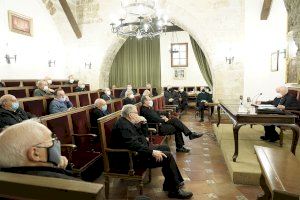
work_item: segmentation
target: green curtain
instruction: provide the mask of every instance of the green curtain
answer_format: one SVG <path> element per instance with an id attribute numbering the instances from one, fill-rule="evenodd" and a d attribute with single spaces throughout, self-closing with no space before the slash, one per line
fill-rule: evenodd
<path id="1" fill-rule="evenodd" d="M 109 86 L 115 85 L 118 87 L 125 87 L 129 82 L 135 87 L 142 87 L 146 85 L 146 83 L 151 83 L 152 87 L 156 87 L 158 90 L 161 86 L 161 69 L 160 46 L 160 41 L 159 37 L 156 37 L 152 39 L 139 39 L 141 40 L 133 39 L 127 39 L 119 51 L 114 59 L 113 63 L 111 67 L 109 78 Z"/>
<path id="2" fill-rule="evenodd" d="M 201 72 L 203 77 L 210 88 L 211 89 L 213 88 L 213 84 L 212 77 L 209 65 L 203 52 L 195 40 L 190 36 L 190 38 L 193 50 L 194 53 L 199 66 Z"/>

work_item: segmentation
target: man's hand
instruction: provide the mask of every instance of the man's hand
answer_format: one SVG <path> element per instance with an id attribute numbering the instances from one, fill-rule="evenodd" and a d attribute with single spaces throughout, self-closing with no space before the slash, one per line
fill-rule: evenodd
<path id="1" fill-rule="evenodd" d="M 54 90 L 50 88 L 47 90 L 52 93 L 54 93 Z"/>
<path id="2" fill-rule="evenodd" d="M 161 118 L 166 122 L 169 120 L 166 116 L 162 116 Z"/>
<path id="3" fill-rule="evenodd" d="M 285 108 L 285 106 L 283 105 L 279 105 L 276 107 L 282 110 L 286 109 Z"/>
<path id="4" fill-rule="evenodd" d="M 173 102 L 173 100 L 175 99 L 171 98 L 167 101 L 172 102 Z"/>
<path id="5" fill-rule="evenodd" d="M 152 156 L 156 159 L 157 162 L 161 162 L 163 159 L 163 157 L 167 158 L 167 156 L 162 152 L 157 150 L 153 150 Z"/>
<path id="6" fill-rule="evenodd" d="M 70 101 L 68 96 L 66 96 L 65 100 L 68 101 Z"/>
<path id="7" fill-rule="evenodd" d="M 67 167 L 68 163 L 68 161 L 66 157 L 65 156 L 61 156 L 61 159 L 59 164 L 58 167 L 64 169 Z"/>

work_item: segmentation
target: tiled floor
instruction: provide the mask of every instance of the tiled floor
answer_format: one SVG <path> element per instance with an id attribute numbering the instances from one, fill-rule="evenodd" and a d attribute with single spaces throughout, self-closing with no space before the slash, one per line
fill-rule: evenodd
<path id="1" fill-rule="evenodd" d="M 194 131 L 200 132 L 206 134 L 201 138 L 190 141 L 185 137 L 186 147 L 191 148 L 191 152 L 187 154 L 175 152 L 174 144 L 174 140 L 171 141 L 171 149 L 183 176 L 185 180 L 185 189 L 194 192 L 193 200 L 208 200 L 212 199 L 231 200 L 255 200 L 257 195 L 261 191 L 259 187 L 255 186 L 234 185 L 231 181 L 222 153 L 215 139 L 211 124 L 206 118 L 204 123 L 201 123 L 194 118 L 194 111 L 191 110 L 185 115 L 181 119 L 188 127 Z M 116 180 L 111 181 L 110 190 L 110 199 L 120 200 L 123 199 L 134 199 L 139 193 L 134 184 L 114 179 Z M 167 193 L 162 191 L 163 177 L 159 168 L 152 170 L 152 182 L 144 185 L 144 194 L 154 200 L 159 200 L 168 199 Z M 103 176 L 97 182 L 103 182 Z"/>

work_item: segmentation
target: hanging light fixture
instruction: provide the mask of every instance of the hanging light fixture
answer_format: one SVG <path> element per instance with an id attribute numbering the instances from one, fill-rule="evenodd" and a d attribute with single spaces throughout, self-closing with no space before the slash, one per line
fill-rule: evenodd
<path id="1" fill-rule="evenodd" d="M 121 18 L 116 22 L 111 23 L 111 31 L 119 36 L 132 37 L 136 37 L 137 39 L 146 38 L 152 38 L 161 34 L 166 31 L 167 27 L 168 19 L 168 15 L 162 14 L 161 10 L 157 9 L 157 6 L 154 0 L 122 0 L 121 3 L 122 8 L 125 10 L 126 14 L 125 18 Z"/>

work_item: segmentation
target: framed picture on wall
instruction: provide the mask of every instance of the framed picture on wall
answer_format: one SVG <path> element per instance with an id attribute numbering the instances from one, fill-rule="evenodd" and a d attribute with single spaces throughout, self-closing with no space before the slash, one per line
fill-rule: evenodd
<path id="1" fill-rule="evenodd" d="M 174 77 L 172 77 L 176 80 L 182 80 L 186 78 L 185 71 L 185 69 L 174 69 Z"/>
<path id="2" fill-rule="evenodd" d="M 14 12 L 12 11 L 8 11 L 8 19 L 9 29 L 13 32 L 14 32 L 30 36 L 32 36 L 32 19 L 28 17 L 22 15 Z"/>
<path id="3" fill-rule="evenodd" d="M 277 52 L 273 52 L 271 55 L 271 72 L 279 71 L 278 70 L 278 61 L 279 51 L 275 51 Z"/>

